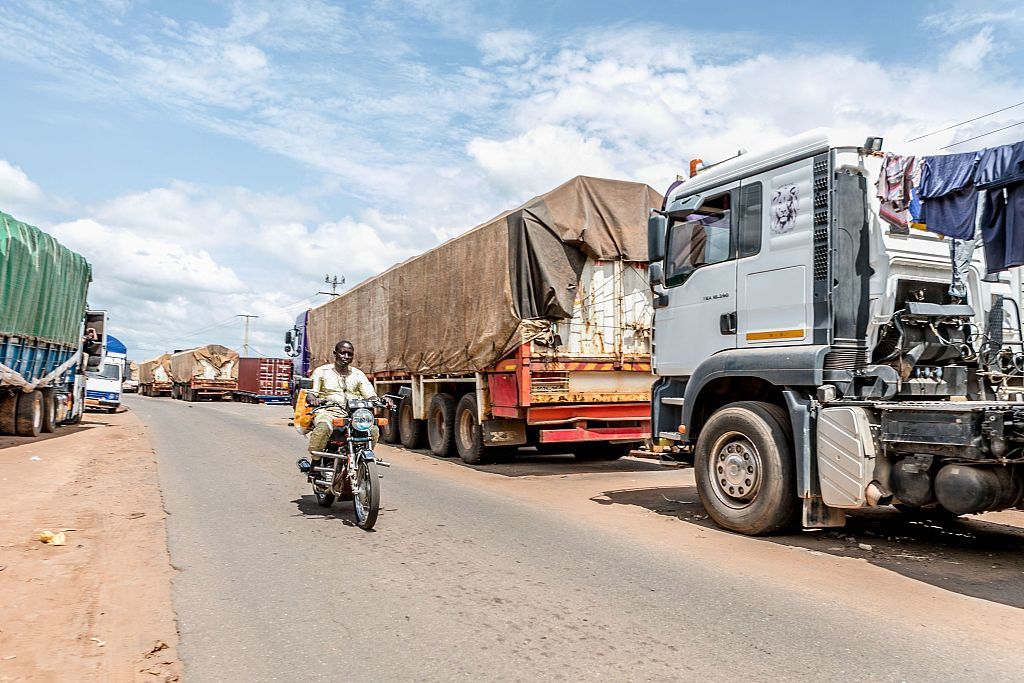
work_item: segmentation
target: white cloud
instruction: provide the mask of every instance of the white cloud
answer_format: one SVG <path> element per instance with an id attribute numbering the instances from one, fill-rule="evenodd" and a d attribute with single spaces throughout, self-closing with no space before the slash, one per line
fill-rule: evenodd
<path id="1" fill-rule="evenodd" d="M 498 62 L 518 62 L 528 56 L 535 45 L 537 39 L 527 30 L 506 30 L 486 33 L 481 36 L 478 45 L 483 55 L 483 64 L 490 64 Z"/>
<path id="2" fill-rule="evenodd" d="M 0 206 L 5 207 L 12 205 L 16 207 L 32 206 L 37 204 L 43 200 L 44 194 L 38 185 L 30 179 L 22 169 L 0 158 Z"/>
<path id="3" fill-rule="evenodd" d="M 993 32 L 991 27 L 985 27 L 969 38 L 957 42 L 950 50 L 945 59 L 947 66 L 959 70 L 976 71 L 984 65 L 986 59 L 995 47 L 992 36 Z"/>
<path id="4" fill-rule="evenodd" d="M 169 300 L 176 294 L 192 292 L 222 294 L 244 291 L 246 287 L 231 269 L 217 264 L 206 250 L 196 249 L 156 236 L 145 237 L 108 226 L 91 219 L 81 219 L 53 226 L 50 231 L 61 243 L 85 256 L 93 265 L 94 279 L 101 290 L 115 292 L 131 298 L 160 299 Z"/>
<path id="5" fill-rule="evenodd" d="M 498 141 L 477 138 L 468 142 L 467 151 L 498 189 L 507 194 L 519 193 L 538 194 L 576 175 L 589 175 L 609 177 L 620 175 L 610 162 L 598 139 L 585 137 L 575 130 L 559 126 L 543 125 L 508 140 Z"/>

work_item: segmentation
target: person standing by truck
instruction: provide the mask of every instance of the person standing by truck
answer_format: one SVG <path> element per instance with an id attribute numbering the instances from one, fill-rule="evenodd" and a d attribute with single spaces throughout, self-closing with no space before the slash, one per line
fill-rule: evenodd
<path id="1" fill-rule="evenodd" d="M 333 429 L 333 420 L 348 416 L 344 408 L 349 398 L 376 398 L 376 393 L 372 384 L 363 372 L 351 365 L 354 355 L 354 346 L 350 341 L 342 340 L 335 345 L 334 354 L 334 362 L 320 366 L 314 370 L 311 377 L 312 387 L 306 394 L 307 404 L 313 407 L 321 406 L 326 400 L 340 405 L 327 406 L 317 411 L 313 421 L 313 428 L 309 435 L 308 448 L 313 465 L 319 458 L 314 452 L 322 451 L 327 444 Z M 311 464 L 303 458 L 298 461 L 299 470 L 307 471 Z M 375 445 L 379 436 L 379 430 L 375 424 L 371 430 L 371 436 Z"/>

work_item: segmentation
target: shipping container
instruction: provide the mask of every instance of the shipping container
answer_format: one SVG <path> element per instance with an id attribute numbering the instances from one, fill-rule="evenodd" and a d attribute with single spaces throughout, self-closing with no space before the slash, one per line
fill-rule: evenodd
<path id="1" fill-rule="evenodd" d="M 233 350 L 217 344 L 213 344 L 177 352 L 171 355 L 169 363 L 172 383 L 172 398 L 190 401 L 201 400 L 205 398 L 230 400 L 237 388 L 239 354 Z"/>
<path id="2" fill-rule="evenodd" d="M 291 360 L 286 358 L 240 358 L 238 364 L 238 387 L 235 393 L 237 399 L 245 402 L 262 403 L 288 403 L 290 399 L 291 373 Z"/>
<path id="3" fill-rule="evenodd" d="M 380 393 L 403 394 L 397 418 L 384 432 L 383 439 L 413 448 L 428 442 L 435 455 L 457 453 L 470 464 L 513 453 L 520 446 L 570 450 L 583 459 L 616 458 L 649 438 L 651 293 L 647 278 L 646 225 L 651 209 L 661 207 L 661 194 L 641 183 L 578 177 L 362 284 L 301 316 L 286 337 L 286 352 L 298 357 L 293 367 L 310 369 L 332 361 L 334 343 L 346 338 L 355 344 L 355 365 L 371 377 Z"/>

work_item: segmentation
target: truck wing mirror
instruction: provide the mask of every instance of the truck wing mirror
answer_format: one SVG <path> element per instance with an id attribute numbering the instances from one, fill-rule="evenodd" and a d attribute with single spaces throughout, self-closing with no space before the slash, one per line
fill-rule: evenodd
<path id="1" fill-rule="evenodd" d="M 662 285 L 664 284 L 664 266 L 662 261 L 657 261 L 650 264 L 648 269 L 649 283 L 652 287 Z"/>
<path id="2" fill-rule="evenodd" d="M 665 257 L 665 245 L 668 221 L 666 216 L 660 213 L 652 212 L 648 220 L 648 261 L 652 263 L 663 261 Z"/>

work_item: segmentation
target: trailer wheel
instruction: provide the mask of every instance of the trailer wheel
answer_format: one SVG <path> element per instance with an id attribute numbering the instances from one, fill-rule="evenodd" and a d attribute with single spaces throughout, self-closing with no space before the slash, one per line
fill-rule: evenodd
<path id="1" fill-rule="evenodd" d="M 15 391 L 0 392 L 0 434 L 7 434 L 11 435 L 16 434 L 17 401 L 19 392 Z"/>
<path id="2" fill-rule="evenodd" d="M 396 444 L 400 442 L 398 411 L 389 411 L 387 415 L 388 419 L 387 424 L 382 426 L 380 432 L 380 438 L 382 442 L 389 444 Z"/>
<path id="3" fill-rule="evenodd" d="M 712 415 L 703 428 L 697 441 L 695 459 L 695 473 L 699 497 L 708 514 L 718 525 L 730 530 L 749 535 L 764 535 L 785 528 L 795 520 L 798 509 L 791 430 L 783 412 L 770 404 L 759 402 L 738 402 L 726 406 Z"/>
<path id="4" fill-rule="evenodd" d="M 475 392 L 471 392 L 464 395 L 460 400 L 455 411 L 454 424 L 454 439 L 456 448 L 460 457 L 465 463 L 473 465 L 485 464 L 493 455 L 487 447 L 483 445 L 482 431 L 478 421 L 478 406 Z"/>
<path id="5" fill-rule="evenodd" d="M 399 436 L 402 446 L 408 449 L 420 448 L 424 445 L 425 439 L 425 425 L 423 420 L 419 420 L 414 418 L 412 399 L 410 397 L 400 400 L 398 414 L 398 422 Z"/>
<path id="6" fill-rule="evenodd" d="M 454 397 L 446 393 L 439 393 L 432 398 L 428 408 L 427 433 L 430 449 L 432 454 L 439 457 L 447 457 L 452 456 L 456 401 Z"/>
<path id="7" fill-rule="evenodd" d="M 57 414 L 57 399 L 56 392 L 51 389 L 42 389 L 43 403 L 43 407 L 41 431 L 45 433 L 53 433 L 56 429 L 58 423 Z"/>
<path id="8" fill-rule="evenodd" d="M 16 418 L 16 433 L 21 436 L 36 437 L 41 432 L 43 416 L 43 397 L 41 391 L 35 390 L 28 393 L 21 392 L 17 399 Z"/>

